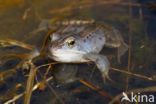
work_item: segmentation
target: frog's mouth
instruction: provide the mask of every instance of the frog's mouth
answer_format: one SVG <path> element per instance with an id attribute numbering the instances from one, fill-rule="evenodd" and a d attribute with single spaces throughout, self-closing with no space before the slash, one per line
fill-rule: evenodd
<path id="1" fill-rule="evenodd" d="M 60 50 L 56 51 L 52 51 L 51 53 L 51 56 L 49 56 L 55 60 L 55 61 L 66 62 L 82 62 L 86 61 L 83 57 L 83 56 L 85 53 L 84 52 L 76 51 L 69 50 L 63 51 L 58 51 Z"/>

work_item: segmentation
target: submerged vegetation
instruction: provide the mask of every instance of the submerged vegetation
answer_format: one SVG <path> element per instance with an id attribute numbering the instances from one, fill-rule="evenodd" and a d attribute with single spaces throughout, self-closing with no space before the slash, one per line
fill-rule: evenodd
<path id="1" fill-rule="evenodd" d="M 42 103 L 51 104 L 56 104 L 58 103 L 65 104 L 78 102 L 75 104 L 84 103 L 86 104 L 91 103 L 97 103 L 102 104 L 107 102 L 111 104 L 120 103 L 120 99 L 122 96 L 122 92 L 126 91 L 128 95 L 132 92 L 137 93 L 156 93 L 156 64 L 155 66 L 156 60 L 156 44 L 155 39 L 149 38 L 148 27 L 148 19 L 153 17 L 148 16 L 143 13 L 143 9 L 154 8 L 153 6 L 138 3 L 137 0 L 134 2 L 130 2 L 130 0 L 96 0 L 98 1 L 90 0 L 75 0 L 77 1 L 68 0 L 62 1 L 56 0 L 0 0 L 0 16 L 1 20 L 0 25 L 0 104 L 9 104 L 13 103 L 20 104 L 44 104 Z M 58 21 L 67 20 L 71 19 L 92 19 L 97 22 L 110 24 L 120 30 L 125 40 L 129 45 L 129 51 L 122 57 L 120 65 L 116 60 L 116 52 L 108 56 L 110 57 L 111 69 L 109 75 L 113 81 L 109 81 L 103 82 L 100 74 L 92 64 L 83 64 L 75 65 L 71 64 L 67 66 L 61 63 L 55 62 L 45 57 L 45 49 L 47 38 L 50 32 L 46 30 L 38 32 L 36 31 L 41 21 L 47 20 L 52 24 Z M 40 50 L 40 53 L 36 53 L 35 56 L 30 53 L 35 47 Z M 74 81 L 71 83 L 67 82 Z"/>

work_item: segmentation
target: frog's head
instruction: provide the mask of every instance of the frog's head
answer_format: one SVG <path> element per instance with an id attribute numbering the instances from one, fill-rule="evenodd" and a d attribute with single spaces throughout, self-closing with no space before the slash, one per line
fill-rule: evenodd
<path id="1" fill-rule="evenodd" d="M 74 35 L 72 35 L 62 38 L 50 43 L 49 48 L 50 55 L 49 56 L 53 59 L 57 61 L 66 62 L 79 62 L 84 61 L 83 58 L 82 58 L 85 53 L 85 48 L 84 50 L 83 45 L 80 40 L 79 37 L 78 37 Z"/>

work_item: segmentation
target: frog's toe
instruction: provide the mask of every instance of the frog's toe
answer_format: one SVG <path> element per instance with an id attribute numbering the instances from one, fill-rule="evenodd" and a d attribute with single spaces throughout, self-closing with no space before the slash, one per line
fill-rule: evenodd
<path id="1" fill-rule="evenodd" d="M 104 73 L 103 75 L 102 73 L 102 77 L 104 81 L 105 83 L 107 80 L 113 83 L 116 83 L 110 78 L 109 73 Z"/>

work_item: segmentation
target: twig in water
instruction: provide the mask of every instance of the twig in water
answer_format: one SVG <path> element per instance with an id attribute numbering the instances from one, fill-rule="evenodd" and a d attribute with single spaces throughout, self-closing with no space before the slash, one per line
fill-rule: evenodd
<path id="1" fill-rule="evenodd" d="M 130 75 L 136 77 L 143 79 L 145 79 L 151 81 L 156 81 L 156 79 L 155 79 L 152 77 L 145 76 L 143 75 L 130 72 L 122 70 L 115 68 L 110 68 L 115 71 L 116 71 Z"/>
<path id="2" fill-rule="evenodd" d="M 99 90 L 99 88 L 95 86 L 90 83 L 83 80 L 79 80 L 81 83 L 95 91 L 96 91 L 101 95 L 109 99 L 110 100 L 113 98 L 106 92 Z"/>
<path id="3" fill-rule="evenodd" d="M 33 50 L 34 48 L 34 46 L 27 44 L 26 43 L 15 40 L 11 39 L 1 39 L 0 42 L 0 47 L 9 47 L 16 46 L 24 48 L 29 50 Z"/>
<path id="4" fill-rule="evenodd" d="M 5 102 L 4 104 L 11 104 L 15 102 L 16 102 L 16 100 L 20 99 L 23 95 L 24 97 L 25 92 L 23 93 L 22 93 L 13 97 L 13 98 Z M 33 86 L 32 91 L 33 91 L 37 90 L 40 85 L 40 83 L 37 83 L 37 84 Z M 50 77 L 46 79 L 46 82 L 48 82 L 52 80 L 53 78 L 54 77 Z"/>
<path id="5" fill-rule="evenodd" d="M 50 89 L 50 90 L 57 98 L 60 102 L 62 104 L 64 104 L 64 102 L 54 90 L 49 84 L 47 81 L 46 84 Z M 40 76 L 44 79 L 44 76 L 38 71 Z"/>
<path id="6" fill-rule="evenodd" d="M 36 73 L 36 68 L 35 67 L 31 62 L 30 65 L 31 63 L 29 75 L 28 77 L 26 89 L 25 93 L 24 104 L 30 104 L 31 94 L 32 96 L 32 90 L 34 82 L 34 80 Z"/>
<path id="7" fill-rule="evenodd" d="M 129 6 L 129 18 L 130 16 L 129 25 L 129 43 L 128 56 L 128 63 L 127 70 L 129 73 L 131 66 L 131 56 L 132 42 L 132 33 L 131 20 L 132 15 L 131 12 L 132 14 L 132 9 L 130 5 Z M 128 90 L 129 84 L 129 77 L 126 77 L 126 90 Z M 132 2 L 129 0 L 129 4 Z"/>

